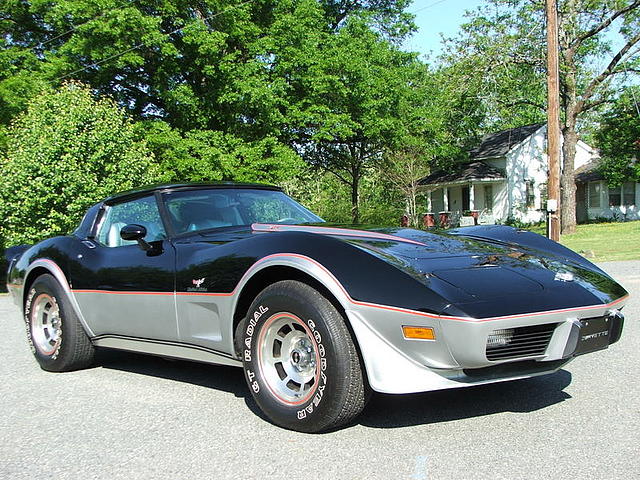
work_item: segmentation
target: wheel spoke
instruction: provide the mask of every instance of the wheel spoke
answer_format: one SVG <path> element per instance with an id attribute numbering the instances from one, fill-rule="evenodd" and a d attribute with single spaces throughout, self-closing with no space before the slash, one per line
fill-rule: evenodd
<path id="1" fill-rule="evenodd" d="M 317 354 L 315 342 L 311 337 L 303 322 L 293 315 L 280 315 L 276 319 L 268 323 L 259 347 L 259 361 L 266 381 L 277 398 L 287 402 L 293 401 L 298 402 L 310 394 L 315 381 Z"/>

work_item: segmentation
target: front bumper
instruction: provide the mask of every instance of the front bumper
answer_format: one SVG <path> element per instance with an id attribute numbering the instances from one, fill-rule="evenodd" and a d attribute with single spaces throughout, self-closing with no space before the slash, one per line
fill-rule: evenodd
<path id="1" fill-rule="evenodd" d="M 371 387 L 376 391 L 386 393 L 410 393 L 461 387 L 531 377 L 555 372 L 571 360 L 577 354 L 590 351 L 582 342 L 594 342 L 590 335 L 581 335 L 586 319 L 609 318 L 612 322 L 606 344 L 596 338 L 595 349 L 616 342 L 621 333 L 623 318 L 619 311 L 626 299 L 622 299 L 612 304 L 479 320 L 431 315 L 380 306 L 359 304 L 346 312 L 358 341 Z M 496 330 L 505 331 L 526 327 L 549 325 L 549 338 L 540 350 L 530 355 L 526 353 L 493 361 L 487 357 L 487 340 Z M 410 340 L 403 337 L 402 325 L 429 327 L 435 331 L 435 340 Z"/>

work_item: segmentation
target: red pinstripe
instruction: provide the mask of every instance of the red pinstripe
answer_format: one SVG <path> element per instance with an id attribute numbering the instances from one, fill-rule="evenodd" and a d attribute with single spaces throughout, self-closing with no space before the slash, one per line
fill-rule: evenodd
<path id="1" fill-rule="evenodd" d="M 612 307 L 626 300 L 630 295 L 626 295 L 608 304 L 577 307 L 568 308 L 522 314 L 510 315 L 478 319 L 467 317 L 462 317 L 439 315 L 402 308 L 360 301 L 353 299 L 342 285 L 328 269 L 318 262 L 311 258 L 304 255 L 292 253 L 279 253 L 266 256 L 259 260 L 250 267 L 238 283 L 239 285 L 262 263 L 272 258 L 281 257 L 288 257 L 299 258 L 312 263 L 322 269 L 338 286 L 349 302 L 355 305 L 381 309 L 435 319 L 462 321 L 477 323 L 482 322 L 538 316 L 596 309 L 604 309 Z M 78 289 L 73 292 L 84 293 L 131 294 L 174 295 L 174 292 L 137 292 L 94 290 L 86 290 Z M 175 295 L 183 296 L 190 295 L 213 296 L 234 296 L 238 287 L 236 286 L 232 292 L 228 293 L 198 292 L 175 292 Z"/>

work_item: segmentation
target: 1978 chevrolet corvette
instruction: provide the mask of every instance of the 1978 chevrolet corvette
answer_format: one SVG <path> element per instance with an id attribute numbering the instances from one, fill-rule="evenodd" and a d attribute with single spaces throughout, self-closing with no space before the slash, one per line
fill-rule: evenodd
<path id="1" fill-rule="evenodd" d="M 51 238 L 35 245 L 9 248 L 8 288 L 23 311 L 32 351 L 43 370 L 66 371 L 90 366 L 96 348 L 108 348 L 241 367 L 257 404 L 275 424 L 299 431 L 316 432 L 335 428 L 352 420 L 364 407 L 370 391 L 400 394 L 470 386 L 552 373 L 577 356 L 606 348 L 620 338 L 627 292 L 598 267 L 562 246 L 530 232 L 502 226 L 480 226 L 433 232 L 406 229 L 345 228 L 330 226 L 275 187 L 250 184 L 223 183 L 162 185 L 117 194 L 91 207 L 73 235 Z"/>

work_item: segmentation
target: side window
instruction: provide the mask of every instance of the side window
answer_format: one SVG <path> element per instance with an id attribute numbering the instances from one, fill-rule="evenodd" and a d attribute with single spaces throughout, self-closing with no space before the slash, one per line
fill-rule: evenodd
<path id="1" fill-rule="evenodd" d="M 526 206 L 529 208 L 534 208 L 535 204 L 535 184 L 533 180 L 527 180 L 526 183 Z"/>
<path id="2" fill-rule="evenodd" d="M 108 247 L 117 247 L 136 244 L 136 241 L 125 241 L 120 236 L 120 232 L 121 228 L 128 224 L 138 224 L 144 226 L 147 230 L 147 235 L 144 239 L 148 242 L 156 241 L 166 238 L 165 232 L 154 196 L 148 196 L 131 201 L 114 205 L 109 207 L 102 222 L 96 239 L 102 244 Z"/>
<path id="3" fill-rule="evenodd" d="M 600 208 L 601 204 L 601 182 L 591 182 L 588 184 L 589 198 L 589 207 L 594 208 Z"/>
<path id="4" fill-rule="evenodd" d="M 492 185 L 485 185 L 484 188 L 484 207 L 486 210 L 491 211 L 493 207 L 493 190 Z"/>

